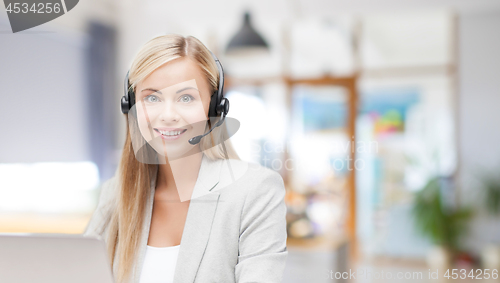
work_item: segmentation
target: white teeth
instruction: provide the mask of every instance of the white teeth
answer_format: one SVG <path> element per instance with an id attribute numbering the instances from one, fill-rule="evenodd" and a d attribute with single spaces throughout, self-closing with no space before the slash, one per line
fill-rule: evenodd
<path id="1" fill-rule="evenodd" d="M 171 136 L 179 135 L 182 131 L 160 131 L 159 129 L 159 131 L 162 135 Z"/>

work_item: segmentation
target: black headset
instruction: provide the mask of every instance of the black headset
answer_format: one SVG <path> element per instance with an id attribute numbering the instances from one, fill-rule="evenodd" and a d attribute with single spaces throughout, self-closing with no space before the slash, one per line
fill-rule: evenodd
<path id="1" fill-rule="evenodd" d="M 211 99 L 209 109 L 209 117 L 217 117 L 221 114 L 221 119 L 206 133 L 202 135 L 197 136 L 190 139 L 189 142 L 194 145 L 200 142 L 201 138 L 207 135 L 216 127 L 220 126 L 224 121 L 227 114 L 229 110 L 229 100 L 223 96 L 224 74 L 222 66 L 220 62 L 216 56 L 210 51 L 209 51 L 214 59 L 218 69 L 219 77 L 219 82 L 218 89 L 211 95 Z M 130 87 L 129 76 L 129 71 L 128 71 L 125 78 L 124 87 L 124 95 L 121 99 L 121 109 L 122 113 L 127 114 L 135 103 L 135 94 L 134 90 Z"/>

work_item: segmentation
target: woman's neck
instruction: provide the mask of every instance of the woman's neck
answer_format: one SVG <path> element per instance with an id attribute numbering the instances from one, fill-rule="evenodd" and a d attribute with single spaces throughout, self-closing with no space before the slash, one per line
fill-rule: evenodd
<path id="1" fill-rule="evenodd" d="M 201 151 L 185 157 L 177 159 L 171 161 L 167 160 L 166 164 L 159 164 L 157 177 L 156 188 L 157 193 L 165 195 L 168 199 L 178 200 L 182 202 L 190 199 L 197 180 L 203 156 L 203 152 Z"/>

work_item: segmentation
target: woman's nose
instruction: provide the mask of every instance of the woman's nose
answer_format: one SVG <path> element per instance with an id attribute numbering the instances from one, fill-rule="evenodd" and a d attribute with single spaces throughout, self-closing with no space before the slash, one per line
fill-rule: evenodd
<path id="1" fill-rule="evenodd" d="M 176 108 L 174 103 L 170 101 L 168 101 L 164 103 L 164 107 L 161 109 L 160 118 L 163 121 L 168 122 L 175 121 L 179 121 L 180 117 L 180 116 Z"/>

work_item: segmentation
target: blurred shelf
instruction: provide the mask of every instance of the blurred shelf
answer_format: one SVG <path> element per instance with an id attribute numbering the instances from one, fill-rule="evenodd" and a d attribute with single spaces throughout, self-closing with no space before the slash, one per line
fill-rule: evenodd
<path id="1" fill-rule="evenodd" d="M 302 239 L 294 238 L 287 238 L 287 249 L 297 250 L 320 251 L 335 251 L 340 249 L 348 244 L 348 239 L 345 237 L 331 237 L 321 236 L 323 237 L 306 238 Z"/>
<path id="2" fill-rule="evenodd" d="M 364 264 L 376 267 L 389 267 L 410 268 L 417 268 L 424 269 L 428 268 L 428 267 L 424 258 L 413 258 L 397 257 L 385 255 L 376 255 L 372 256 L 364 256 L 357 264 Z"/>
<path id="3" fill-rule="evenodd" d="M 21 214 L 0 214 L 0 233 L 54 233 L 77 234 L 83 233 L 87 225 L 90 220 L 91 214 L 32 214 L 25 213 Z"/>

